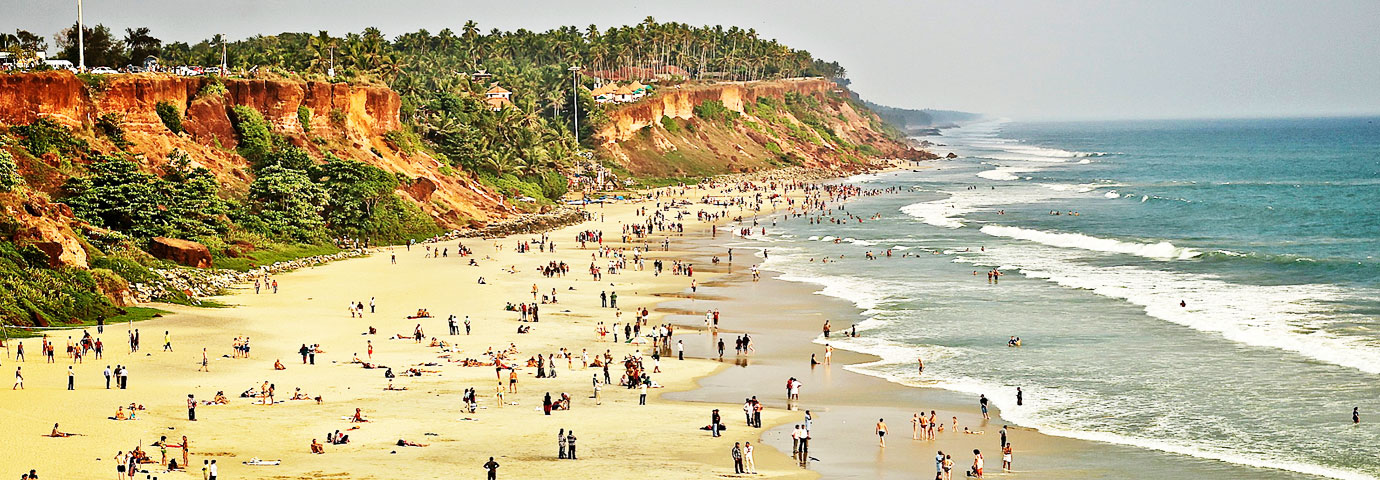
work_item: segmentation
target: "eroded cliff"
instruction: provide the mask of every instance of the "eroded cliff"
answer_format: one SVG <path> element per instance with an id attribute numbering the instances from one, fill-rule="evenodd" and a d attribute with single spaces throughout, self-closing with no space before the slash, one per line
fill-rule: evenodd
<path id="1" fill-rule="evenodd" d="M 697 176 L 749 171 L 792 165 L 831 169 L 851 169 L 878 158 L 926 159 L 934 156 L 910 144 L 894 132 L 888 132 L 885 123 L 859 103 L 849 100 L 848 92 L 831 81 L 820 79 L 790 79 L 773 81 L 666 87 L 637 102 L 613 107 L 605 113 L 607 121 L 595 131 L 602 154 L 638 176 Z M 715 102 L 728 112 L 704 119 L 696 107 Z"/>
<path id="2" fill-rule="evenodd" d="M 226 192 L 242 191 L 252 179 L 248 163 L 235 151 L 236 139 L 229 112 L 236 105 L 250 106 L 261 112 L 273 129 L 319 157 L 329 152 L 339 157 L 363 161 L 411 179 L 398 189 L 446 228 L 459 228 L 505 216 L 515 211 L 500 198 L 467 176 L 442 173 L 440 162 L 421 151 L 405 152 L 384 138 L 385 133 L 400 129 L 398 93 L 383 87 L 281 80 L 218 79 L 150 74 L 108 75 L 91 84 L 68 72 L 0 75 L 0 125 L 23 125 L 45 117 L 78 131 L 91 131 L 93 123 L 104 114 L 117 114 L 129 145 L 124 147 L 149 171 L 158 172 L 166 169 L 169 154 L 176 149 L 189 154 L 193 166 L 206 167 L 216 175 Z M 161 102 L 178 108 L 185 132 L 175 133 L 165 126 L 156 109 Z M 310 116 L 305 126 L 300 119 L 298 107 L 305 107 Z M 224 84 L 223 94 L 207 88 L 213 81 Z M 55 179 L 39 187 L 56 187 L 62 179 Z"/>

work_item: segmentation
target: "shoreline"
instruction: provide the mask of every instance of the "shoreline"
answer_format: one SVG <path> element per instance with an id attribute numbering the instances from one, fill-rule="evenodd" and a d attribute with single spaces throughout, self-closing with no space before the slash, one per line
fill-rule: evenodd
<path id="1" fill-rule="evenodd" d="M 24 436 L 46 432 L 51 419 L 87 437 L 44 440 L 0 455 L 0 465 L 38 464 L 40 473 L 91 476 L 114 470 L 110 455 L 164 435 L 191 433 L 194 459 L 219 459 L 228 476 L 293 475 L 387 478 L 403 470 L 408 478 L 448 478 L 453 471 L 474 471 L 493 451 L 474 446 L 505 445 L 498 456 L 504 477 L 554 478 L 573 466 L 598 469 L 607 478 L 641 478 L 647 469 L 664 470 L 666 479 L 728 476 L 731 441 L 758 441 L 757 464 L 762 477 L 811 479 L 909 475 L 929 471 L 936 448 L 950 454 L 960 477 L 978 447 L 988 460 L 988 475 L 999 473 L 999 410 L 987 424 L 977 418 L 974 398 L 939 388 L 905 385 L 851 370 L 878 357 L 837 348 L 832 367 L 809 368 L 809 353 L 823 354 L 816 340 L 820 318 L 832 318 L 838 331 L 863 311 L 843 299 L 819 296 L 812 284 L 786 280 L 768 269 L 759 283 L 746 276 L 747 268 L 761 260 L 750 240 L 703 231 L 735 222 L 686 220 L 686 232 L 673 237 L 671 251 L 654 248 L 645 255 L 648 271 L 632 269 L 594 283 L 583 270 L 583 258 L 602 266 L 593 244 L 581 250 L 571 239 L 577 230 L 600 229 L 611 247 L 638 246 L 609 241 L 621 224 L 640 222 L 634 211 L 657 202 L 642 200 L 592 207 L 593 219 L 543 234 L 515 234 L 499 238 L 465 239 L 482 266 L 467 266 L 460 257 L 436 259 L 423 254 L 429 246 L 452 247 L 455 241 L 375 249 L 369 256 L 303 268 L 280 276 L 282 295 L 253 294 L 242 284 L 221 298 L 235 308 L 210 310 L 158 304 L 176 314 L 134 325 L 145 330 L 141 356 L 121 355 L 123 326 L 110 326 L 108 352 L 135 367 L 134 391 L 91 391 L 100 367 L 80 364 L 79 397 L 72 399 L 54 379 L 70 361 L 47 367 L 32 361 L 38 400 L 24 392 L 0 395 L 0 419 Z M 649 325 L 672 323 L 688 354 L 684 363 L 662 351 L 665 373 L 653 376 L 667 388 L 650 390 L 647 407 L 636 406 L 636 391 L 604 386 L 603 406 L 593 406 L 587 369 L 561 367 L 559 378 L 536 380 L 531 368 L 520 368 L 520 392 L 506 398 L 519 403 L 498 408 L 487 368 L 454 368 L 439 350 L 383 336 L 406 336 L 417 322 L 402 315 L 426 307 L 436 317 L 420 321 L 431 336 L 448 341 L 461 357 L 516 342 L 523 356 L 566 349 L 610 349 L 615 357 L 651 353 L 640 345 L 593 340 L 594 325 L 628 320 L 598 306 L 595 289 L 619 290 L 621 305 L 650 309 Z M 1013 425 L 1009 430 L 1019 477 L 1108 476 L 1155 479 L 1167 471 L 1222 475 L 1242 472 L 1209 460 L 1152 454 L 1142 449 L 1050 435 Z M 758 351 L 742 359 L 715 361 L 702 322 L 706 307 L 724 311 L 722 336 L 750 333 Z M 939 412 L 985 434 L 967 436 L 948 430 L 931 442 L 905 439 L 906 424 L 917 407 Z M 264 380 L 280 385 L 280 399 L 293 387 L 326 398 L 325 404 L 254 405 L 233 395 Z M 355 445 L 327 446 L 327 455 L 308 455 L 305 441 L 351 425 L 338 420 L 356 406 L 378 422 L 350 432 Z M 401 369 L 417 365 L 423 376 L 393 379 L 413 391 L 385 392 L 379 370 L 360 370 L 345 360 L 363 354 L 365 339 L 379 350 L 371 360 Z M 502 303 L 524 301 L 533 281 L 555 289 L 563 302 L 543 305 L 543 322 L 523 324 Z M 806 470 L 788 454 L 790 427 L 801 422 L 803 410 L 812 410 L 816 432 Z M 210 407 L 197 426 L 178 420 L 180 399 L 191 391 L 204 398 L 224 389 L 232 405 Z M 553 430 L 578 427 L 586 457 L 576 465 L 554 459 Z M 576 407 L 556 423 L 539 412 L 523 415 L 541 402 L 532 384 L 554 393 L 569 392 Z M 200 352 L 181 350 L 175 355 L 157 351 L 165 325 L 173 330 L 174 344 L 209 347 L 213 374 L 196 374 Z M 740 398 L 755 395 L 766 404 L 761 430 L 742 427 Z M 132 400 L 150 406 L 140 422 L 110 422 L 97 419 Z M 474 316 L 477 335 L 436 335 L 450 314 Z M 511 246 L 549 234 L 561 253 L 518 254 Z M 380 298 L 381 315 L 358 319 L 346 316 L 344 303 Z M 254 338 L 253 360 L 222 358 L 232 338 L 244 335 Z M 805 382 L 798 409 L 788 409 L 780 388 L 791 375 Z M 298 343 L 322 344 L 321 365 L 299 366 L 295 357 Z M 728 428 L 721 440 L 698 429 L 718 407 Z M 552 259 L 570 262 L 570 275 L 544 279 L 534 271 Z M 457 413 L 464 388 L 476 388 L 481 408 L 477 414 Z M 889 455 L 877 446 L 870 427 L 878 416 L 887 419 Z M 697 292 L 690 294 L 690 277 L 669 274 L 672 260 L 696 265 Z M 251 457 L 283 460 L 283 467 L 248 467 L 238 463 Z M 735 262 L 714 264 L 708 258 L 736 244 Z M 662 188 L 694 202 L 707 190 Z M 400 439 L 434 445 L 428 449 L 394 447 L 388 442 Z M 1129 457 L 1155 468 L 1129 471 L 1118 462 Z M 668 261 L 662 276 L 650 276 L 652 260 Z M 275 356 L 289 367 L 285 372 L 269 369 Z M 513 334 L 518 325 L 532 326 L 533 334 Z M 650 245 L 667 236 L 663 231 L 648 238 Z M 475 275 L 487 277 L 486 285 L 474 286 Z M 372 325 L 380 335 L 360 335 Z M 459 416 L 481 421 L 444 421 Z"/>

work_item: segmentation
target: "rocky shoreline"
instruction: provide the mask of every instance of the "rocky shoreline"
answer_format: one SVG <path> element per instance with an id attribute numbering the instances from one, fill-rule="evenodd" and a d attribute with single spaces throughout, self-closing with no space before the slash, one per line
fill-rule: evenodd
<path id="1" fill-rule="evenodd" d="M 154 302 L 197 298 L 222 294 L 232 285 L 250 282 L 255 278 L 267 274 L 275 274 L 343 259 L 361 256 L 367 253 L 360 248 L 331 254 L 308 257 L 279 262 L 247 271 L 218 269 L 176 268 L 152 270 L 162 278 L 151 282 L 132 283 L 129 288 L 137 302 Z"/>
<path id="2" fill-rule="evenodd" d="M 334 261 L 362 256 L 368 253 L 365 249 L 354 249 L 327 255 L 314 256 L 279 262 L 247 271 L 216 269 L 203 269 L 184 267 L 152 270 L 161 278 L 150 282 L 132 283 L 129 288 L 136 302 L 194 301 L 199 298 L 224 294 L 232 285 L 252 282 L 255 278 L 323 264 Z M 544 232 L 584 221 L 588 218 L 586 212 L 575 208 L 563 207 L 547 213 L 521 215 L 476 229 L 455 230 L 432 240 L 439 241 L 463 238 L 485 238 L 519 234 Z"/>

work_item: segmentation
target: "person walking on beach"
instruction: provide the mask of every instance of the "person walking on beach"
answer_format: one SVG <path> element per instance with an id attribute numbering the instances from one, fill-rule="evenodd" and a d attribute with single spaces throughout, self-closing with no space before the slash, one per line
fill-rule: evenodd
<path id="1" fill-rule="evenodd" d="M 189 394 L 187 398 L 188 417 L 189 421 L 197 421 L 195 412 L 196 406 L 196 402 L 193 395 Z"/>
<path id="2" fill-rule="evenodd" d="M 887 427 L 883 420 L 880 417 L 875 427 L 876 433 L 879 438 L 879 446 L 885 448 L 885 437 L 888 432 Z"/>
<path id="3" fill-rule="evenodd" d="M 170 352 L 173 351 L 171 344 L 170 332 L 165 330 L 164 345 L 164 351 Z"/>
<path id="4" fill-rule="evenodd" d="M 203 348 L 202 358 L 200 367 L 198 371 L 205 372 L 209 372 L 209 367 L 208 369 L 209 362 L 207 354 L 207 349 Z"/>
<path id="5" fill-rule="evenodd" d="M 601 392 L 601 383 L 598 377 L 598 374 L 594 374 L 592 384 L 593 382 L 593 397 L 596 401 L 596 405 L 601 405 L 600 390 Z"/>
<path id="6" fill-rule="evenodd" d="M 103 374 L 105 379 L 106 385 L 105 389 L 110 389 L 111 380 L 112 376 L 112 372 L 109 365 L 104 369 Z"/>
<path id="7" fill-rule="evenodd" d="M 978 449 L 973 449 L 974 457 L 973 463 L 971 468 L 967 473 L 967 477 L 979 478 L 983 477 L 984 460 L 982 454 Z"/>
<path id="8" fill-rule="evenodd" d="M 496 480 L 496 472 L 500 465 L 493 459 L 495 458 L 491 456 L 487 462 L 483 466 L 487 471 L 487 480 Z"/>
<path id="9" fill-rule="evenodd" d="M 734 446 L 731 450 L 731 455 L 734 465 L 734 474 L 741 474 L 745 473 L 743 463 L 741 443 L 736 441 Z"/>
<path id="10" fill-rule="evenodd" d="M 985 394 L 980 394 L 979 402 L 982 416 L 986 420 L 990 418 L 988 407 L 989 400 L 985 396 Z"/>
<path id="11" fill-rule="evenodd" d="M 74 385 L 75 378 L 75 374 L 71 365 L 69 367 L 67 374 L 68 381 L 67 384 L 67 390 L 75 390 Z"/>

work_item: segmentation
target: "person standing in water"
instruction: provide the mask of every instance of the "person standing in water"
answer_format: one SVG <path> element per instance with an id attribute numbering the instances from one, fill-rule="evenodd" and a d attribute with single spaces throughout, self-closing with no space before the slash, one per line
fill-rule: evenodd
<path id="1" fill-rule="evenodd" d="M 1359 407 L 1354 407 L 1353 410 L 1352 414 L 1353 424 L 1359 424 Z"/>
<path id="2" fill-rule="evenodd" d="M 1017 387 L 1016 394 L 1016 406 L 1023 406 L 1023 393 L 1021 387 Z"/>

